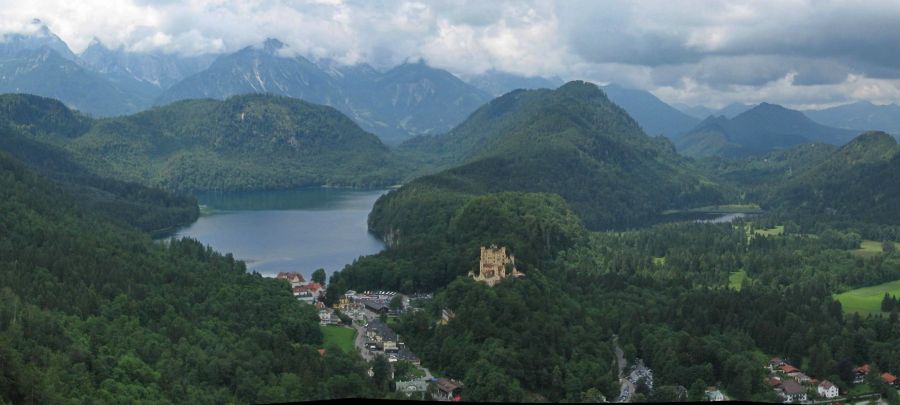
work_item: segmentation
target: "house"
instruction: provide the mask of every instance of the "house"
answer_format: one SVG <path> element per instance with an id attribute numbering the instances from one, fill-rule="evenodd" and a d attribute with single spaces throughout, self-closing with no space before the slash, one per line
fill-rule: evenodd
<path id="1" fill-rule="evenodd" d="M 819 396 L 829 399 L 835 398 L 835 397 L 839 396 L 839 390 L 834 384 L 827 380 L 823 380 L 817 387 L 817 392 Z"/>
<path id="2" fill-rule="evenodd" d="M 785 402 L 790 402 L 807 401 L 807 391 L 805 387 L 796 382 L 792 380 L 787 380 L 782 383 L 782 395 L 784 398 Z"/>
<path id="3" fill-rule="evenodd" d="M 319 311 L 319 317 L 321 325 L 335 325 L 341 323 L 340 319 L 333 309 L 328 308 L 324 308 Z"/>
<path id="4" fill-rule="evenodd" d="M 882 373 L 881 377 L 884 382 L 889 385 L 899 385 L 898 382 L 898 378 L 892 374 L 888 372 L 883 372 L 885 373 Z"/>
<path id="5" fill-rule="evenodd" d="M 766 381 L 770 388 L 776 388 L 782 385 L 782 380 L 778 377 L 770 377 Z"/>
<path id="6" fill-rule="evenodd" d="M 859 384 L 863 383 L 870 370 L 870 364 L 865 364 L 858 367 L 853 368 L 854 377 L 853 382 L 855 384 Z"/>
<path id="7" fill-rule="evenodd" d="M 791 373 L 791 377 L 796 381 L 801 384 L 807 384 L 811 382 L 811 378 L 807 375 L 804 373 L 797 371 L 799 372 Z"/>
<path id="8" fill-rule="evenodd" d="M 299 300 L 311 304 L 313 304 L 321 298 L 324 294 L 324 289 L 320 283 L 311 282 L 310 283 L 293 287 L 293 295 Z"/>
<path id="9" fill-rule="evenodd" d="M 292 288 L 303 284 L 305 281 L 304 277 L 300 274 L 295 272 L 279 272 L 276 277 L 276 279 L 281 279 L 289 281 L 292 287 Z"/>
<path id="10" fill-rule="evenodd" d="M 434 389 L 432 393 L 432 399 L 439 401 L 448 401 L 459 402 L 461 399 L 460 393 L 463 388 L 463 383 L 454 380 L 443 378 L 439 378 L 434 381 Z"/>
<path id="11" fill-rule="evenodd" d="M 769 365 L 768 367 L 770 371 L 775 372 L 775 371 L 780 369 L 785 363 L 782 359 L 778 357 L 775 357 L 770 360 Z"/>
<path id="12" fill-rule="evenodd" d="M 441 314 L 441 318 L 437 323 L 440 325 L 447 325 L 448 322 L 455 317 L 455 313 L 451 310 L 449 310 L 445 308 L 446 309 L 442 309 Z"/>
<path id="13" fill-rule="evenodd" d="M 725 398 L 722 392 L 717 389 L 716 387 L 712 386 L 707 389 L 705 394 L 708 401 L 713 402 L 725 401 Z"/>
<path id="14" fill-rule="evenodd" d="M 396 392 L 404 394 L 408 399 L 420 400 L 424 400 L 428 385 L 425 381 L 418 379 L 417 380 L 396 382 Z"/>
<path id="15" fill-rule="evenodd" d="M 415 365 L 420 365 L 421 363 L 419 358 L 411 351 L 405 347 L 401 347 L 395 355 L 391 355 L 391 359 L 390 357 L 389 360 L 398 361 L 405 361 L 411 363 Z"/>
<path id="16" fill-rule="evenodd" d="M 397 353 L 402 345 L 399 341 L 399 337 L 390 327 L 378 320 L 372 320 L 366 326 L 366 347 L 370 350 L 380 350 L 386 353 Z"/>
<path id="17" fill-rule="evenodd" d="M 364 305 L 365 308 L 379 315 L 388 313 L 390 309 L 388 303 L 384 301 L 375 299 L 360 299 L 357 301 Z"/>
<path id="18" fill-rule="evenodd" d="M 782 372 L 786 374 L 790 374 L 799 372 L 801 371 L 797 368 L 789 364 L 785 363 L 783 363 L 781 367 Z"/>

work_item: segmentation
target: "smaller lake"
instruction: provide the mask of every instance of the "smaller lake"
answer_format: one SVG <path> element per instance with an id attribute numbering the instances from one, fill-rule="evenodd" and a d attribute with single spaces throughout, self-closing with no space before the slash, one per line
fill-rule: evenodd
<path id="1" fill-rule="evenodd" d="M 255 192 L 207 193 L 196 195 L 204 212 L 196 222 L 176 232 L 175 236 L 194 238 L 222 253 L 232 253 L 238 259 L 246 261 L 249 269 L 270 277 L 282 271 L 294 271 L 303 274 L 307 279 L 316 268 L 324 268 L 328 274 L 341 269 L 360 256 L 377 253 L 384 248 L 383 243 L 367 230 L 367 217 L 374 203 L 387 190 L 365 190 L 330 188 L 305 188 L 301 189 Z"/>

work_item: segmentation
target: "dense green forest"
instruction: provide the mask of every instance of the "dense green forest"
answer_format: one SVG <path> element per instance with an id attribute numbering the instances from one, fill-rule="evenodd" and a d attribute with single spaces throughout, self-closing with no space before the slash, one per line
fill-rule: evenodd
<path id="1" fill-rule="evenodd" d="M 189 239 L 157 243 L 138 231 L 114 223 L 74 202 L 57 182 L 48 181 L 6 155 L 0 154 L 0 279 L 0 399 L 14 403 L 121 402 L 188 402 L 192 403 L 265 402 L 381 395 L 366 374 L 366 365 L 357 355 L 349 356 L 338 350 L 328 350 L 324 357 L 317 352 L 323 341 L 314 309 L 295 300 L 284 283 L 247 273 L 244 264 Z"/>
<path id="2" fill-rule="evenodd" d="M 370 227 L 385 237 L 389 250 L 359 260 L 332 276 L 329 296 L 350 289 L 390 288 L 408 292 L 438 291 L 427 310 L 403 317 L 400 330 L 433 371 L 466 382 L 463 399 L 482 401 L 585 401 L 617 398 L 619 390 L 614 348 L 619 344 L 628 359 L 640 358 L 655 371 L 655 388 L 641 387 L 635 399 L 652 401 L 701 400 L 706 387 L 716 384 L 734 400 L 777 401 L 773 392 L 765 383 L 763 367 L 773 355 L 787 358 L 815 378 L 832 380 L 844 391 L 852 387 L 852 367 L 868 362 L 878 370 L 900 372 L 900 325 L 897 309 L 873 315 L 846 312 L 834 294 L 900 279 L 900 258 L 892 248 L 865 255 L 856 254 L 864 240 L 899 241 L 896 142 L 884 133 L 866 133 L 842 147 L 819 144 L 802 145 L 760 157 L 673 162 L 703 172 L 729 202 L 761 204 L 768 212 L 750 219 L 721 224 L 684 222 L 646 226 L 639 229 L 593 232 L 589 228 L 617 224 L 597 219 L 610 212 L 632 226 L 645 223 L 629 217 L 645 200 L 623 198 L 628 208 L 601 202 L 580 206 L 572 191 L 545 186 L 544 193 L 532 193 L 544 179 L 583 192 L 589 183 L 571 184 L 553 174 L 554 168 L 577 178 L 576 166 L 551 166 L 571 162 L 537 134 L 527 139 L 540 146 L 526 159 L 521 154 L 531 142 L 492 144 L 489 138 L 451 144 L 451 139 L 419 139 L 403 147 L 431 151 L 431 163 L 462 162 L 462 166 L 417 179 L 380 199 L 370 215 Z M 509 246 L 526 278 L 508 280 L 491 289 L 464 276 L 478 267 L 478 246 L 490 243 Z M 532 184 L 513 183 L 516 173 L 503 169 L 502 159 L 525 161 Z M 866 385 L 892 403 L 898 402 L 896 392 L 874 378 Z M 527 127 L 498 130 L 507 140 L 530 133 Z M 621 149 L 631 163 L 639 147 L 626 140 Z M 471 158 L 453 158 L 455 151 L 476 151 Z M 446 309 L 455 315 L 444 325 L 438 322 Z M 597 114 L 601 117 L 616 116 L 613 108 Z M 555 140 L 566 137 L 534 132 Z M 640 134 L 642 142 L 658 142 Z"/>
<path id="3" fill-rule="evenodd" d="M 727 192 L 694 169 L 684 158 L 678 156 L 666 138 L 646 136 L 634 120 L 609 100 L 597 86 L 583 82 L 571 82 L 555 90 L 515 91 L 494 100 L 474 113 L 469 119 L 445 136 L 420 138 L 407 143 L 400 151 L 436 167 L 464 163 L 436 174 L 419 178 L 379 200 L 370 218 L 370 228 L 381 235 L 400 234 L 394 242 L 416 235 L 431 219 L 406 215 L 409 210 L 423 210 L 434 216 L 449 216 L 462 202 L 474 196 L 505 191 L 554 193 L 562 196 L 590 229 L 617 228 L 643 225 L 654 222 L 664 210 L 722 203 Z"/>
<path id="4" fill-rule="evenodd" d="M 410 347 L 435 374 L 464 380 L 463 399 L 478 401 L 596 401 L 619 396 L 617 347 L 629 361 L 640 358 L 655 372 L 655 387 L 640 386 L 635 401 L 700 400 L 706 387 L 716 384 L 733 399 L 775 401 L 761 369 L 773 355 L 788 359 L 814 377 L 850 388 L 853 366 L 869 362 L 876 369 L 900 374 L 900 307 L 891 300 L 868 315 L 846 311 L 834 295 L 900 279 L 900 257 L 893 242 L 900 242 L 900 146 L 886 133 L 865 133 L 844 146 L 804 144 L 755 157 L 687 159 L 676 154 L 669 140 L 649 137 L 594 85 L 574 81 L 556 90 L 515 91 L 492 101 L 447 135 L 416 138 L 392 152 L 335 110 L 285 98 L 259 95 L 182 102 L 126 117 L 92 120 L 50 99 L 20 95 L 0 96 L 0 389 L 0 400 L 15 402 L 281 402 L 294 400 L 390 396 L 382 358 L 370 364 L 333 347 L 320 356 L 323 340 L 314 309 L 295 300 L 284 283 L 247 273 L 245 264 L 192 240 L 151 241 L 150 233 L 195 220 L 197 200 L 177 192 L 294 187 L 304 185 L 385 185 L 431 171 L 380 198 L 369 216 L 369 228 L 384 239 L 389 249 L 357 260 L 329 279 L 327 301 L 334 302 L 346 289 L 436 293 L 423 310 L 402 316 L 395 324 Z M 478 268 L 479 247 L 492 243 L 510 248 L 524 276 L 490 288 L 465 277 Z M 726 203 L 759 204 L 765 213 L 730 223 L 660 223 L 663 212 Z M 875 379 L 867 386 L 897 404 L 896 393 Z M 437 322 L 446 309 L 454 315 L 445 325 Z M 863 245 L 884 247 L 860 254 Z"/>
<path id="5" fill-rule="evenodd" d="M 868 132 L 858 136 L 845 145 L 838 147 L 825 144 L 808 144 L 760 156 L 738 159 L 711 158 L 698 161 L 698 165 L 719 181 L 742 190 L 744 202 L 759 202 L 766 210 L 792 216 L 796 221 L 813 222 L 820 220 L 899 225 L 900 221 L 900 183 L 896 180 L 900 172 L 900 147 L 894 138 L 884 132 Z"/>
<path id="6" fill-rule="evenodd" d="M 23 95 L 0 95 L 0 151 L 4 151 L 53 181 L 67 192 L 73 201 L 82 207 L 102 214 L 109 220 L 125 223 L 154 234 L 161 234 L 176 227 L 193 222 L 199 215 L 197 200 L 191 197 L 144 186 L 140 184 L 113 179 L 94 174 L 66 150 L 39 140 L 54 137 L 75 137 L 87 129 L 90 120 L 73 112 L 55 100 Z"/>
<path id="7" fill-rule="evenodd" d="M 375 136 L 364 131 L 337 110 L 291 98 L 262 95 L 235 96 L 226 100 L 189 100 L 123 117 L 92 120 L 69 110 L 57 101 L 29 95 L 3 95 L 0 100 L 1 118 L 24 130 L 28 139 L 69 151 L 73 159 L 93 174 L 165 189 L 185 192 L 268 189 L 323 185 L 365 186 L 383 186 L 401 181 L 401 166 L 388 149 Z"/>

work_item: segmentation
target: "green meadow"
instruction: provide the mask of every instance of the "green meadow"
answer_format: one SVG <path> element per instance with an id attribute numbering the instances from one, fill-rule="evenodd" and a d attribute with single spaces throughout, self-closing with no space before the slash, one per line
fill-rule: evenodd
<path id="1" fill-rule="evenodd" d="M 747 275 L 746 271 L 738 271 L 730 273 L 729 278 L 729 287 L 738 291 L 740 291 L 743 280 L 747 279 Z"/>
<path id="2" fill-rule="evenodd" d="M 861 288 L 835 295 L 835 299 L 841 302 L 845 313 L 848 314 L 856 312 L 863 315 L 880 313 L 881 301 L 886 293 L 900 297 L 900 280 L 889 282 L 874 286 Z"/>
<path id="3" fill-rule="evenodd" d="M 356 330 L 351 328 L 329 325 L 324 326 L 320 326 L 323 337 L 323 342 L 325 346 L 335 345 L 346 353 L 351 353 L 354 349 L 354 340 L 356 336 Z"/>
<path id="4" fill-rule="evenodd" d="M 864 240 L 861 244 L 860 248 L 852 251 L 853 254 L 864 257 L 868 257 L 883 253 L 883 247 L 881 242 L 870 240 Z M 894 243 L 898 251 L 900 251 L 900 243 Z"/>

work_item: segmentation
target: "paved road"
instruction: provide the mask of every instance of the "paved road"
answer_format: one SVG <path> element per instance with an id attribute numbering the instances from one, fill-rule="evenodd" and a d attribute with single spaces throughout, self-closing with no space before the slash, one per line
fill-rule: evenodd
<path id="1" fill-rule="evenodd" d="M 618 336 L 613 334 L 614 351 L 616 356 L 616 360 L 618 368 L 619 381 L 620 385 L 620 392 L 619 397 L 612 402 L 625 403 L 630 402 L 631 397 L 634 393 L 636 388 L 634 384 L 625 377 L 624 372 L 627 366 L 627 361 L 624 356 L 624 352 L 618 344 Z"/>
<path id="2" fill-rule="evenodd" d="M 366 331 L 364 326 L 354 322 L 353 326 L 356 330 L 355 346 L 357 350 L 366 361 L 374 361 L 375 355 L 365 347 L 366 337 Z M 433 376 L 429 369 L 422 366 L 416 366 L 425 373 L 424 381 L 428 381 L 433 378 Z M 366 311 L 366 319 L 376 319 L 377 315 L 374 312 Z"/>

